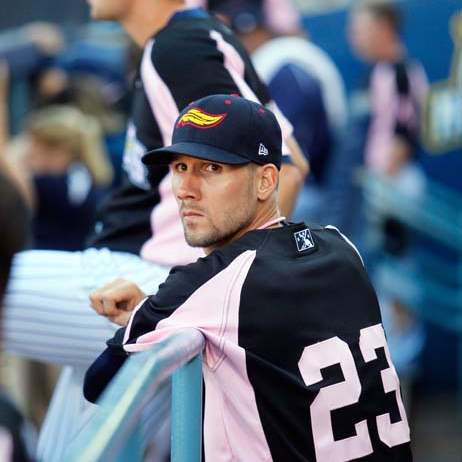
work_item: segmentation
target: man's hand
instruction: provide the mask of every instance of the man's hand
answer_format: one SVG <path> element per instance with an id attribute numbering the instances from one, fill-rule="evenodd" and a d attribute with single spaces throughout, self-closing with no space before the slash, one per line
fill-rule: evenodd
<path id="1" fill-rule="evenodd" d="M 96 312 L 101 315 L 106 317 L 115 323 L 122 326 L 126 326 L 133 310 L 146 296 L 137 285 L 127 280 L 119 278 L 98 289 L 90 294 L 91 305 Z"/>

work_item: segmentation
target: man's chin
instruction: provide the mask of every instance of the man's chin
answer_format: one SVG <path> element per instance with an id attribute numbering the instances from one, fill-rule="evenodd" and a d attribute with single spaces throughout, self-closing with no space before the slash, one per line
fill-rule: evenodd
<path id="1" fill-rule="evenodd" d="M 192 239 L 187 237 L 185 237 L 185 239 L 187 243 L 190 247 L 197 248 L 202 248 L 208 246 L 203 244 L 204 241 L 196 239 Z"/>
<path id="2" fill-rule="evenodd" d="M 208 247 L 216 242 L 216 240 L 202 236 L 192 235 L 192 233 L 189 233 L 185 232 L 185 239 L 187 243 L 190 247 L 199 248 L 204 248 Z"/>

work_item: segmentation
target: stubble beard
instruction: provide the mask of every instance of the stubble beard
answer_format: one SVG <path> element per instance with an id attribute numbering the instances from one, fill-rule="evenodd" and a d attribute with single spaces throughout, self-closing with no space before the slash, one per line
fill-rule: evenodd
<path id="1" fill-rule="evenodd" d="M 256 214 L 257 208 L 257 203 L 253 191 L 253 181 L 255 174 L 255 168 L 250 164 L 251 168 L 248 170 L 249 180 L 246 193 L 239 205 L 234 207 L 224 218 L 222 226 L 219 227 L 212 222 L 214 221 L 209 221 L 210 229 L 205 233 L 197 235 L 193 230 L 189 230 L 187 225 L 183 222 L 184 233 L 186 242 L 192 247 L 208 248 L 212 247 L 216 248 L 226 244 L 241 231 L 249 227 Z"/>
<path id="2" fill-rule="evenodd" d="M 220 229 L 212 223 L 210 225 L 210 230 L 202 234 L 197 234 L 192 230 L 188 229 L 188 226 L 183 223 L 185 238 L 186 242 L 192 247 L 208 248 L 209 247 L 220 247 L 229 241 L 242 230 L 248 227 L 254 218 L 255 210 L 249 210 L 249 206 L 250 202 L 244 202 L 241 207 L 238 213 L 227 215 L 223 221 L 223 225 Z"/>

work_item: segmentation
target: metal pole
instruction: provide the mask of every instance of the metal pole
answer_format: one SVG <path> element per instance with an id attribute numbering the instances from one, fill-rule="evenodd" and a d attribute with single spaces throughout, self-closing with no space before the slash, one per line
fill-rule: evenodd
<path id="1" fill-rule="evenodd" d="M 174 373 L 172 377 L 172 402 L 171 447 L 171 462 L 200 462 L 202 453 L 202 353 Z"/>
<path id="2" fill-rule="evenodd" d="M 117 462 L 124 462 L 128 461 L 133 462 L 142 462 L 144 459 L 144 443 L 140 426 L 140 424 L 138 424 L 136 429 L 131 433 L 117 457 Z"/>

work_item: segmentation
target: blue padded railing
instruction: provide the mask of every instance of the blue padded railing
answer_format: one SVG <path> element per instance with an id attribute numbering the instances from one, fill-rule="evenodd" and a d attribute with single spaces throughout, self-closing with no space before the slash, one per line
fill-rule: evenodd
<path id="1" fill-rule="evenodd" d="M 173 335 L 148 351 L 132 355 L 108 387 L 99 402 L 99 408 L 68 450 L 65 460 L 71 462 L 143 461 L 144 448 L 141 415 L 147 404 L 152 401 L 159 389 L 172 377 L 172 405 L 171 462 L 200 462 L 202 450 L 202 351 L 204 347 L 204 337 L 197 329 L 185 329 Z M 150 422 L 150 424 L 160 426 L 163 422 Z"/>

